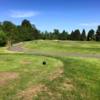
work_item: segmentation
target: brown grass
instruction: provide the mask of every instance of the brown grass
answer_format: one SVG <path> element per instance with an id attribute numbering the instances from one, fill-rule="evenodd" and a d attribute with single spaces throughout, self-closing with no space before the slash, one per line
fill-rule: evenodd
<path id="1" fill-rule="evenodd" d="M 50 82 L 51 81 L 59 77 L 61 77 L 64 71 L 63 72 L 63 68 L 60 68 L 58 69 L 52 73 L 49 77 Z"/>
<path id="2" fill-rule="evenodd" d="M 53 96 L 52 92 L 47 88 L 49 87 L 47 87 L 43 84 L 37 84 L 39 85 L 35 85 L 28 88 L 23 91 L 22 91 L 17 94 L 17 98 L 21 100 L 32 100 L 32 98 L 38 94 L 38 93 L 43 92 L 43 91 L 48 93 L 48 95 Z M 51 81 L 57 78 L 62 76 L 63 72 L 63 68 L 58 68 L 57 70 L 50 74 L 48 79 Z"/>
<path id="3" fill-rule="evenodd" d="M 20 64 L 24 65 L 28 65 L 32 63 L 33 62 L 23 59 L 25 60 L 20 61 Z"/>
<path id="4" fill-rule="evenodd" d="M 44 87 L 45 89 L 45 86 L 41 84 L 37 85 L 35 85 L 26 89 L 27 90 L 21 91 L 22 92 L 18 93 L 17 97 L 19 98 L 17 99 L 26 100 L 32 100 L 33 96 L 34 96 L 39 92 L 41 92 Z"/>
<path id="5" fill-rule="evenodd" d="M 12 80 L 18 78 L 18 73 L 14 72 L 0 72 L 0 86 L 7 84 L 7 81 Z"/>
<path id="6" fill-rule="evenodd" d="M 62 85 L 64 89 L 68 91 L 72 91 L 75 90 L 75 86 L 73 85 L 73 81 L 67 78 L 67 80 L 66 78 Z"/>

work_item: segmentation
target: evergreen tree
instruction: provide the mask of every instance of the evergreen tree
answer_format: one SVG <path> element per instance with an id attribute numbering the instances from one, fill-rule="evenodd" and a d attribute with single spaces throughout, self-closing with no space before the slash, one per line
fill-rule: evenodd
<path id="1" fill-rule="evenodd" d="M 67 40 L 68 36 L 68 32 L 67 32 L 64 30 L 63 29 L 62 33 L 59 34 L 59 39 L 62 40 Z"/>
<path id="2" fill-rule="evenodd" d="M 86 33 L 84 28 L 81 35 L 81 40 L 84 41 L 86 40 Z"/>
<path id="3" fill-rule="evenodd" d="M 60 33 L 58 29 L 54 29 L 53 35 L 53 39 L 59 39 L 59 35 Z"/>
<path id="4" fill-rule="evenodd" d="M 81 35 L 79 29 L 78 29 L 73 32 L 72 30 L 71 35 L 71 37 L 70 35 L 71 40 L 80 40 L 81 39 Z"/>
<path id="5" fill-rule="evenodd" d="M 88 41 L 94 40 L 95 38 L 95 32 L 92 28 L 88 33 L 87 38 Z"/>
<path id="6" fill-rule="evenodd" d="M 99 25 L 96 33 L 96 41 L 100 41 L 100 27 Z"/>

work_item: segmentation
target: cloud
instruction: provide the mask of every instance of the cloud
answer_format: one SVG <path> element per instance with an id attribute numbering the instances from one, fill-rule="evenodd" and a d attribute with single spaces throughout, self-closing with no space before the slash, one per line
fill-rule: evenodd
<path id="1" fill-rule="evenodd" d="M 25 11 L 15 10 L 11 10 L 10 13 L 10 17 L 15 18 L 27 18 L 36 16 L 40 13 L 39 12 L 33 11 Z"/>
<path id="2" fill-rule="evenodd" d="M 79 24 L 79 26 L 91 27 L 100 25 L 100 23 L 81 23 L 83 24 Z"/>

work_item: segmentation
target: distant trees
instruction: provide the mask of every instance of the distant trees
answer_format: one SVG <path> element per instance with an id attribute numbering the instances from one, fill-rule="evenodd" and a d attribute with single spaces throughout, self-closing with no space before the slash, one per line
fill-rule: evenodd
<path id="1" fill-rule="evenodd" d="M 64 29 L 59 35 L 59 39 L 62 40 L 67 40 L 68 38 L 68 31 L 67 33 Z"/>
<path id="2" fill-rule="evenodd" d="M 53 39 L 59 39 L 59 35 L 60 33 L 58 29 L 54 29 L 53 35 Z"/>
<path id="3" fill-rule="evenodd" d="M 18 29 L 19 31 L 17 32 L 21 33 L 19 36 L 19 37 L 22 41 L 26 41 L 33 40 L 38 38 L 38 34 L 39 34 L 37 29 L 36 29 L 35 25 L 32 25 L 29 21 L 25 19 L 25 20 L 22 21 L 21 26 L 17 27 L 20 29 Z"/>
<path id="4" fill-rule="evenodd" d="M 15 36 L 16 27 L 12 22 L 8 21 L 4 21 L 2 25 L 2 29 L 6 36 L 6 43 L 8 46 L 9 48 L 11 46 L 14 40 Z"/>
<path id="5" fill-rule="evenodd" d="M 0 31 L 0 46 L 4 46 L 6 43 L 6 35 L 1 29 Z"/>
<path id="6" fill-rule="evenodd" d="M 92 28 L 88 33 L 87 37 L 87 41 L 95 40 L 95 32 Z"/>
<path id="7" fill-rule="evenodd" d="M 86 40 L 86 33 L 84 28 L 81 35 L 81 40 L 84 41 Z"/>
<path id="8" fill-rule="evenodd" d="M 19 30 L 21 34 L 20 39 L 22 39 L 22 41 L 25 41 L 32 40 L 33 36 L 32 35 L 32 27 L 31 23 L 27 20 L 23 20 L 20 27 L 20 30 Z"/>
<path id="9" fill-rule="evenodd" d="M 37 39 L 42 39 L 46 40 L 44 39 L 55 40 L 70 40 L 87 41 L 85 40 L 89 41 L 96 40 L 96 41 L 100 41 L 100 26 L 98 26 L 96 33 L 95 35 L 95 31 L 93 29 L 89 30 L 89 31 L 86 35 L 86 32 L 84 28 L 82 32 L 82 34 L 79 29 L 77 29 L 71 32 L 71 33 L 70 35 L 67 31 L 63 30 L 62 32 L 60 31 L 58 30 L 60 29 L 54 29 L 54 31 L 52 32 L 47 32 L 49 31 L 42 32 L 37 29 L 35 25 L 30 23 L 30 21 L 29 21 L 25 19 L 25 20 L 22 21 L 21 25 L 16 25 L 9 21 L 0 22 L 0 46 L 8 45 L 9 48 L 13 43 L 17 43 L 23 41 L 29 41 Z"/>
<path id="10" fill-rule="evenodd" d="M 73 30 L 70 36 L 70 39 L 73 40 L 80 40 L 81 39 L 81 35 L 79 30 L 77 28 L 74 32 Z"/>
<path id="11" fill-rule="evenodd" d="M 64 29 L 61 33 L 58 29 L 54 29 L 54 31 L 52 32 L 45 31 L 44 34 L 42 31 L 41 36 L 42 34 L 41 38 L 45 40 L 45 39 L 54 40 L 67 40 L 68 38 L 68 31 L 67 33 Z"/>
<path id="12" fill-rule="evenodd" d="M 100 41 L 100 27 L 99 25 L 96 33 L 96 41 Z"/>
<path id="13" fill-rule="evenodd" d="M 22 21 L 21 25 L 16 26 L 16 25 L 9 21 L 5 21 L 2 23 L 0 23 L 0 45 L 4 45 L 5 44 L 9 47 L 11 47 L 12 44 L 17 42 L 26 41 L 32 40 L 40 38 L 40 32 L 36 29 L 35 25 L 32 25 L 29 21 L 25 19 L 25 20 Z"/>

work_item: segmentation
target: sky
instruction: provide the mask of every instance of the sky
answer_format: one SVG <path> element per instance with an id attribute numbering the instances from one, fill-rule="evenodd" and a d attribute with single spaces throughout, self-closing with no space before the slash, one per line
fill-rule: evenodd
<path id="1" fill-rule="evenodd" d="M 3 22 L 4 20 L 8 20 L 13 22 L 14 23 L 18 25 L 21 24 L 21 23 L 23 19 L 27 19 L 30 20 L 31 23 L 36 25 L 36 26 L 39 30 L 44 31 L 46 30 L 51 31 L 54 29 L 59 29 L 61 32 L 63 29 L 70 32 L 73 30 L 78 29 L 83 30 L 81 29 L 86 29 L 86 31 L 90 30 L 92 28 L 96 30 L 97 26 L 100 25 L 100 0 L 0 0 L 0 22 Z"/>

